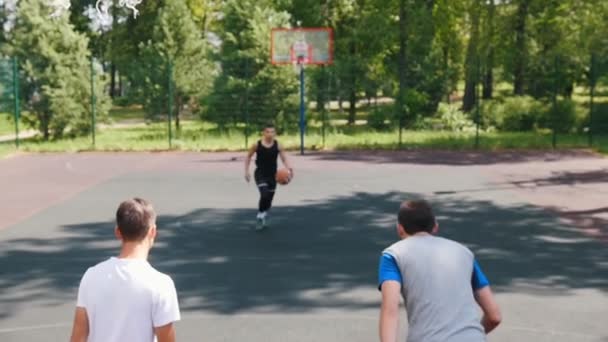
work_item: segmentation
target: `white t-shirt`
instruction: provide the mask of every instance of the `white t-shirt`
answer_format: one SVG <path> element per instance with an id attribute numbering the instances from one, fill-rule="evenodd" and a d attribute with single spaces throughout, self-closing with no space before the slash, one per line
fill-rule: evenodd
<path id="1" fill-rule="evenodd" d="M 146 260 L 130 259 L 121 259 L 113 257 L 88 269 L 85 273 L 81 281 L 78 294 L 77 306 L 86 309 L 89 322 L 89 333 L 88 342 L 151 342 L 156 341 L 153 329 L 180 320 L 180 315 L 176 291 L 173 281 L 169 276 L 157 271 Z"/>

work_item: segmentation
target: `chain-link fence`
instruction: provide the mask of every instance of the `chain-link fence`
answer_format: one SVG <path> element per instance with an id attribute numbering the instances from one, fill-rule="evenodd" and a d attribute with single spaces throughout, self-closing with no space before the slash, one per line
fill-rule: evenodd
<path id="1" fill-rule="evenodd" d="M 14 129 L 14 143 L 18 149 L 20 141 L 19 138 L 20 129 L 19 125 L 20 121 L 20 112 L 19 81 L 17 59 L 15 58 L 0 57 L 0 113 L 2 113 L 4 117 L 0 118 L 4 123 L 2 132 L 7 134 L 13 125 Z M 8 139 L 2 139 L 5 141 Z"/>
<path id="2" fill-rule="evenodd" d="M 306 67 L 304 73 L 305 149 L 338 148 L 397 148 L 422 147 L 472 149 L 479 148 L 555 147 L 562 148 L 608 145 L 608 90 L 606 76 L 591 68 L 587 83 L 582 82 L 569 93 L 555 92 L 551 98 L 513 97 L 497 91 L 494 99 L 481 99 L 481 82 L 478 88 L 477 104 L 470 113 L 460 111 L 462 89 L 446 92 L 441 103 L 425 103 L 421 112 L 401 110 L 395 98 L 398 86 L 392 81 L 367 83 L 363 76 L 353 84 L 337 66 Z M 173 148 L 201 150 L 243 150 L 258 138 L 260 128 L 269 123 L 274 123 L 285 146 L 295 149 L 300 147 L 300 80 L 298 72 L 289 66 L 273 66 L 247 58 L 237 61 L 216 63 L 217 70 L 209 78 L 209 82 L 199 87 L 180 83 L 177 66 L 167 63 L 151 68 L 146 67 L 135 77 L 115 71 L 111 66 L 91 60 L 88 96 L 80 98 L 90 117 L 87 136 L 73 135 L 69 139 L 77 139 L 82 149 L 93 148 L 112 150 L 151 150 Z M 0 110 L 10 121 L 15 131 L 24 126 L 20 116 L 20 104 L 24 106 L 24 117 L 32 116 L 29 110 L 45 104 L 36 90 L 29 89 L 24 96 L 19 91 L 28 87 L 28 80 L 19 66 L 26 62 L 4 57 L 0 62 Z M 106 117 L 99 92 L 114 95 L 112 107 Z M 40 130 L 41 126 L 32 119 L 25 120 L 29 129 Z M 30 143 L 40 143 L 45 135 L 41 134 Z M 75 127 L 68 122 L 64 126 L 68 132 Z M 19 146 L 18 134 L 14 143 Z"/>

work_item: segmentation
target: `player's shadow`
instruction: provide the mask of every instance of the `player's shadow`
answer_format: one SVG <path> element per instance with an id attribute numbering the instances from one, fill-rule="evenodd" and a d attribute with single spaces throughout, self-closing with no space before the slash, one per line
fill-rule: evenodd
<path id="1" fill-rule="evenodd" d="M 378 258 L 383 248 L 395 241 L 394 220 L 399 201 L 415 195 L 391 192 L 382 194 L 359 193 L 296 206 L 277 207 L 272 213 L 269 230 L 259 233 L 252 231 L 252 211 L 248 209 L 197 209 L 185 215 L 160 217 L 158 242 L 151 256 L 151 262 L 160 270 L 174 277 L 183 310 L 203 310 L 216 313 L 257 312 L 304 312 L 316 309 L 345 309 L 354 310 L 377 307 L 379 298 L 369 294 L 375 289 Z M 494 286 L 500 291 L 532 292 L 539 294 L 567 293 L 574 289 L 587 288 L 608 289 L 608 270 L 605 265 L 608 255 L 606 245 L 558 222 L 549 212 L 529 206 L 500 206 L 488 201 L 477 201 L 455 196 L 434 198 L 442 235 L 463 242 L 474 251 Z M 10 240 L 1 243 L 0 274 L 0 318 L 9 316 L 13 310 L 26 310 L 25 304 L 33 301 L 47 305 L 63 304 L 74 299 L 80 277 L 86 268 L 116 252 L 111 222 L 93 222 L 57 228 L 62 236 Z"/>

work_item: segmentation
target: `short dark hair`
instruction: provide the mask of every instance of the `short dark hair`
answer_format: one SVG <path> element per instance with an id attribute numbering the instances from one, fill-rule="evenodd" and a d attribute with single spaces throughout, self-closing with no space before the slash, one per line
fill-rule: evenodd
<path id="1" fill-rule="evenodd" d="M 436 220 L 431 206 L 427 201 L 421 200 L 414 200 L 412 201 L 406 201 L 401 204 L 398 215 L 398 221 L 408 235 L 412 235 L 421 232 L 426 232 L 431 233 L 436 224 Z"/>
<path id="2" fill-rule="evenodd" d="M 275 129 L 275 125 L 272 123 L 266 123 L 263 127 L 262 131 L 263 130 L 270 129 Z"/>
<path id="3" fill-rule="evenodd" d="M 121 203 L 116 213 L 116 220 L 117 226 L 125 242 L 126 241 L 140 241 L 144 239 L 148 233 L 149 229 L 155 224 L 156 218 L 156 214 L 151 204 L 146 200 L 139 198 L 134 198 Z"/>

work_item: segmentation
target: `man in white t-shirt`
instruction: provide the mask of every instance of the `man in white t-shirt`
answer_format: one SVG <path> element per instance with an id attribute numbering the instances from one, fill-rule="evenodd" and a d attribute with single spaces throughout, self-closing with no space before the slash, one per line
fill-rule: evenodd
<path id="1" fill-rule="evenodd" d="M 82 278 L 79 289 L 71 342 L 175 342 L 174 322 L 180 320 L 180 315 L 175 285 L 170 277 L 157 271 L 148 263 L 147 258 L 156 236 L 156 215 L 151 204 L 142 199 L 137 198 L 121 203 L 116 214 L 117 227 L 115 229 L 115 236 L 123 242 L 119 257 L 113 257 L 88 269 Z"/>

